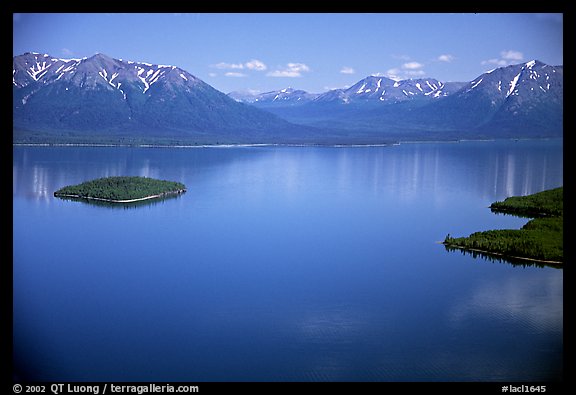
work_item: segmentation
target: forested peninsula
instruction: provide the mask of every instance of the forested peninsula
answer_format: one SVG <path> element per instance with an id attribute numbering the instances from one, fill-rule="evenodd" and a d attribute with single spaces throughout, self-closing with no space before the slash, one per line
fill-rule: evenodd
<path id="1" fill-rule="evenodd" d="M 186 186 L 180 182 L 161 180 L 151 178 L 135 176 L 116 176 L 96 179 L 76 185 L 68 186 L 62 188 L 53 193 L 55 197 L 66 198 L 70 198 L 89 199 L 114 203 L 128 203 L 151 199 L 166 197 L 170 195 L 180 194 L 186 192 Z"/>
<path id="2" fill-rule="evenodd" d="M 496 255 L 501 257 L 539 262 L 558 267 L 563 267 L 563 186 L 530 195 L 508 197 L 504 201 L 492 203 L 490 207 L 493 212 L 533 218 L 520 229 L 507 229 L 476 232 L 467 237 L 452 238 L 448 233 L 443 243 L 448 250 L 458 249 Z"/>

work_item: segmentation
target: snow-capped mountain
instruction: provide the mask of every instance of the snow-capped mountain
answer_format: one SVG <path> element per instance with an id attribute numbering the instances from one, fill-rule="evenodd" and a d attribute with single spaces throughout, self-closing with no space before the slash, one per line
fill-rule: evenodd
<path id="1" fill-rule="evenodd" d="M 362 103 L 371 102 L 375 103 L 380 102 L 389 104 L 414 99 L 428 99 L 444 97 L 448 95 L 461 85 L 458 83 L 444 83 L 434 79 L 410 79 L 397 81 L 381 76 L 369 76 L 359 81 L 348 89 L 339 89 L 327 92 L 316 98 L 315 102 L 320 103 L 333 102 L 345 104 Z"/>
<path id="2" fill-rule="evenodd" d="M 27 53 L 13 58 L 13 103 L 14 129 L 52 133 L 70 133 L 84 135 L 88 132 L 116 136 L 132 136 L 136 135 L 187 138 L 197 138 L 204 142 L 222 138 L 228 140 L 259 135 L 258 140 L 265 140 L 263 133 L 290 129 L 289 123 L 269 113 L 235 101 L 181 68 L 171 66 L 114 59 L 102 54 L 82 59 L 58 59 L 47 54 Z"/>
<path id="3" fill-rule="evenodd" d="M 563 67 L 547 65 L 537 60 L 495 69 L 465 83 L 442 82 L 432 78 L 396 81 L 380 76 L 368 76 L 348 88 L 316 94 L 290 88 L 255 95 L 236 92 L 226 95 L 179 67 L 114 59 L 102 54 L 82 59 L 59 59 L 46 54 L 28 53 L 13 58 L 13 135 L 15 141 L 65 140 L 130 141 L 155 140 L 197 142 L 280 142 L 341 140 L 346 142 L 359 138 L 363 140 L 500 137 L 540 137 L 563 136 Z"/>
<path id="4" fill-rule="evenodd" d="M 422 125 L 431 122 L 436 124 L 443 123 L 454 129 L 472 128 L 484 131 L 496 130 L 502 132 L 512 133 L 516 130 L 532 134 L 548 131 L 561 134 L 563 117 L 563 67 L 548 65 L 536 60 L 524 63 L 498 68 L 479 76 L 448 97 L 423 109 L 416 117 Z"/>
<path id="5" fill-rule="evenodd" d="M 436 138 L 448 136 L 452 138 L 467 137 L 558 136 L 562 134 L 563 108 L 563 67 L 547 65 L 536 60 L 499 68 L 483 74 L 469 82 L 442 82 L 432 78 L 395 81 L 381 76 L 368 76 L 348 88 L 328 91 L 297 107 L 286 106 L 280 101 L 263 108 L 292 122 L 324 127 L 335 127 L 351 130 L 384 131 L 407 135 L 427 135 Z"/>
<path id="6" fill-rule="evenodd" d="M 563 68 L 559 66 L 550 66 L 539 61 L 533 60 L 526 63 L 498 68 L 485 73 L 468 83 L 453 95 L 455 100 L 469 100 L 477 96 L 490 97 L 489 105 L 494 107 L 503 104 L 521 100 L 525 101 L 539 97 L 545 97 L 549 100 L 556 100 L 562 97 L 563 91 Z"/>
<path id="7" fill-rule="evenodd" d="M 252 104 L 263 107 L 276 106 L 284 106 L 301 105 L 313 100 L 319 96 L 319 94 L 309 93 L 303 90 L 296 90 L 290 87 L 279 90 L 262 93 L 256 93 L 234 92 L 229 93 L 228 96 L 239 102 L 242 102 Z"/>
<path id="8" fill-rule="evenodd" d="M 562 130 L 563 124 L 563 66 L 550 66 L 536 60 L 527 63 L 519 69 L 513 69 L 515 74 L 506 87 L 505 100 L 492 118 L 491 124 L 510 129 L 518 127 L 519 121 L 528 122 L 533 127 Z M 498 92 L 503 95 L 502 89 Z"/>
<path id="9" fill-rule="evenodd" d="M 46 54 L 28 53 L 14 59 L 13 82 L 14 87 L 22 88 L 39 81 L 44 85 L 58 81 L 69 82 L 80 87 L 91 89 L 101 87 L 111 90 L 116 90 L 125 97 L 128 84 L 135 84 L 137 89 L 144 94 L 158 81 L 169 81 L 174 84 L 191 87 L 202 82 L 187 72 L 174 66 L 162 65 L 153 65 L 149 63 L 126 61 L 111 58 L 102 54 L 97 54 L 89 58 L 75 59 L 62 59 L 54 58 Z"/>
<path id="10" fill-rule="evenodd" d="M 435 98 L 444 97 L 456 91 L 466 83 L 450 82 L 444 83 L 434 79 L 410 79 L 399 81 L 379 76 L 369 76 L 359 81 L 349 88 L 336 89 L 320 94 L 311 93 L 301 90 L 290 88 L 263 93 L 231 92 L 229 96 L 237 101 L 264 108 L 285 107 L 289 106 L 302 105 L 312 102 L 316 104 L 341 104 L 394 103 L 419 98 Z"/>

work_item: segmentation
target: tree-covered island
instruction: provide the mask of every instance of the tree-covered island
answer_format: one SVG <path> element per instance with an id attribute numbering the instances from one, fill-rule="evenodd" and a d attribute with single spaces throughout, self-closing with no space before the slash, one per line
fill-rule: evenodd
<path id="1" fill-rule="evenodd" d="M 117 176 L 96 179 L 76 185 L 64 187 L 54 192 L 54 197 L 69 198 L 89 199 L 114 203 L 130 203 L 150 199 L 161 198 L 186 192 L 186 186 L 179 182 L 160 180 L 145 177 L 133 176 Z"/>
<path id="2" fill-rule="evenodd" d="M 467 237 L 452 238 L 448 233 L 443 243 L 448 250 L 459 249 L 517 259 L 535 261 L 559 267 L 563 266 L 563 186 L 530 195 L 509 197 L 500 202 L 494 202 L 490 207 L 493 212 L 533 218 L 520 229 L 507 229 L 476 232 Z"/>

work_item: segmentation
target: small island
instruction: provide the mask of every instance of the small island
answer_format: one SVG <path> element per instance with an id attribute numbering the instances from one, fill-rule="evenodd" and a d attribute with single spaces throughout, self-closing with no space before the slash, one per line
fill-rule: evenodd
<path id="1" fill-rule="evenodd" d="M 54 197 L 65 198 L 87 199 L 115 203 L 129 203 L 152 199 L 162 198 L 187 192 L 185 185 L 179 182 L 160 180 L 145 177 L 135 176 L 116 176 L 96 179 L 76 185 L 64 187 L 54 192 Z"/>
<path id="2" fill-rule="evenodd" d="M 452 238 L 449 233 L 443 242 L 447 250 L 460 249 L 471 252 L 476 252 L 518 260 L 531 261 L 555 267 L 563 267 L 563 186 L 530 195 L 509 197 L 500 202 L 494 202 L 490 207 L 493 212 L 533 218 L 520 229 L 507 229 L 476 232 L 467 237 Z"/>

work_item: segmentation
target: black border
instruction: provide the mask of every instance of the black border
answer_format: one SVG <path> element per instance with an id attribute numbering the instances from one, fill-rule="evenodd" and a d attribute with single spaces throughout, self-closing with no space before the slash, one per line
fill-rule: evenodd
<path id="1" fill-rule="evenodd" d="M 73 2 L 55 1 L 17 1 L 3 2 L 2 25 L 7 31 L 12 24 L 12 12 L 167 12 L 262 13 L 307 12 L 331 13 L 354 12 L 484 12 L 558 12 L 564 14 L 565 23 L 564 38 L 565 54 L 572 55 L 574 48 L 573 31 L 573 15 L 570 2 L 548 1 L 529 2 L 523 1 L 494 1 L 447 3 L 429 2 L 416 4 L 409 2 L 353 2 L 353 4 L 341 2 L 330 2 L 328 6 L 320 2 L 313 4 L 309 2 L 270 2 L 266 4 L 237 2 L 223 5 L 215 2 L 190 2 L 176 3 L 141 1 L 132 3 L 124 1 Z M 567 382 L 573 381 L 574 356 L 572 334 L 574 325 L 569 314 L 565 314 L 568 319 L 564 320 L 564 381 L 547 383 L 518 382 L 402 382 L 368 383 L 335 382 L 323 383 L 237 383 L 233 382 L 219 383 L 202 382 L 180 383 L 153 383 L 159 385 L 166 384 L 177 385 L 182 384 L 197 385 L 202 393 L 245 390 L 267 393 L 279 390 L 355 391 L 391 390 L 398 394 L 404 391 L 443 391 L 460 394 L 469 391 L 481 391 L 486 394 L 502 393 L 502 387 L 508 385 L 546 385 L 546 394 L 564 393 Z M 13 266 L 3 262 L 0 277 L 3 283 L 0 289 L 4 343 L 1 348 L 4 361 L 2 372 L 2 377 L 7 393 L 13 393 L 15 381 L 12 360 L 12 341 L 13 336 L 12 315 L 13 299 L 12 290 Z M 570 233 L 566 233 L 566 264 L 564 270 L 565 285 L 564 290 L 564 311 L 571 312 L 573 291 L 573 264 L 576 260 Z M 572 150 L 575 131 L 572 127 L 573 116 L 565 117 L 564 154 L 565 168 L 572 169 L 571 162 L 574 157 Z M 4 132 L 9 141 L 2 145 L 2 157 L 7 161 L 12 157 L 11 136 L 11 125 L 6 125 Z M 564 173 L 565 197 L 572 199 L 574 184 L 571 171 Z M 571 55 L 564 59 L 568 89 L 572 86 L 571 82 L 574 71 Z M 4 217 L 12 219 L 12 199 L 2 205 L 8 213 Z M 4 254 L 13 257 L 13 242 L 7 239 L 8 247 L 4 249 Z M 573 218 L 575 210 L 567 205 L 565 218 Z M 11 179 L 9 162 L 2 167 L 7 179 Z M 7 124 L 11 118 L 6 105 L 2 118 Z M 45 386 L 48 393 L 51 383 L 36 383 Z M 86 382 L 80 384 L 101 386 L 104 384 Z M 8 92 L 9 79 L 4 78 L 5 86 Z M 147 383 L 114 383 L 121 384 L 143 385 Z M 4 37 L 12 37 L 11 33 L 5 32 Z M 9 75 L 9 70 L 4 70 L 3 76 Z M 14 232 L 10 223 L 10 235 Z M 571 97 L 567 96 L 569 106 Z M 32 383 L 19 382 L 23 385 Z"/>

